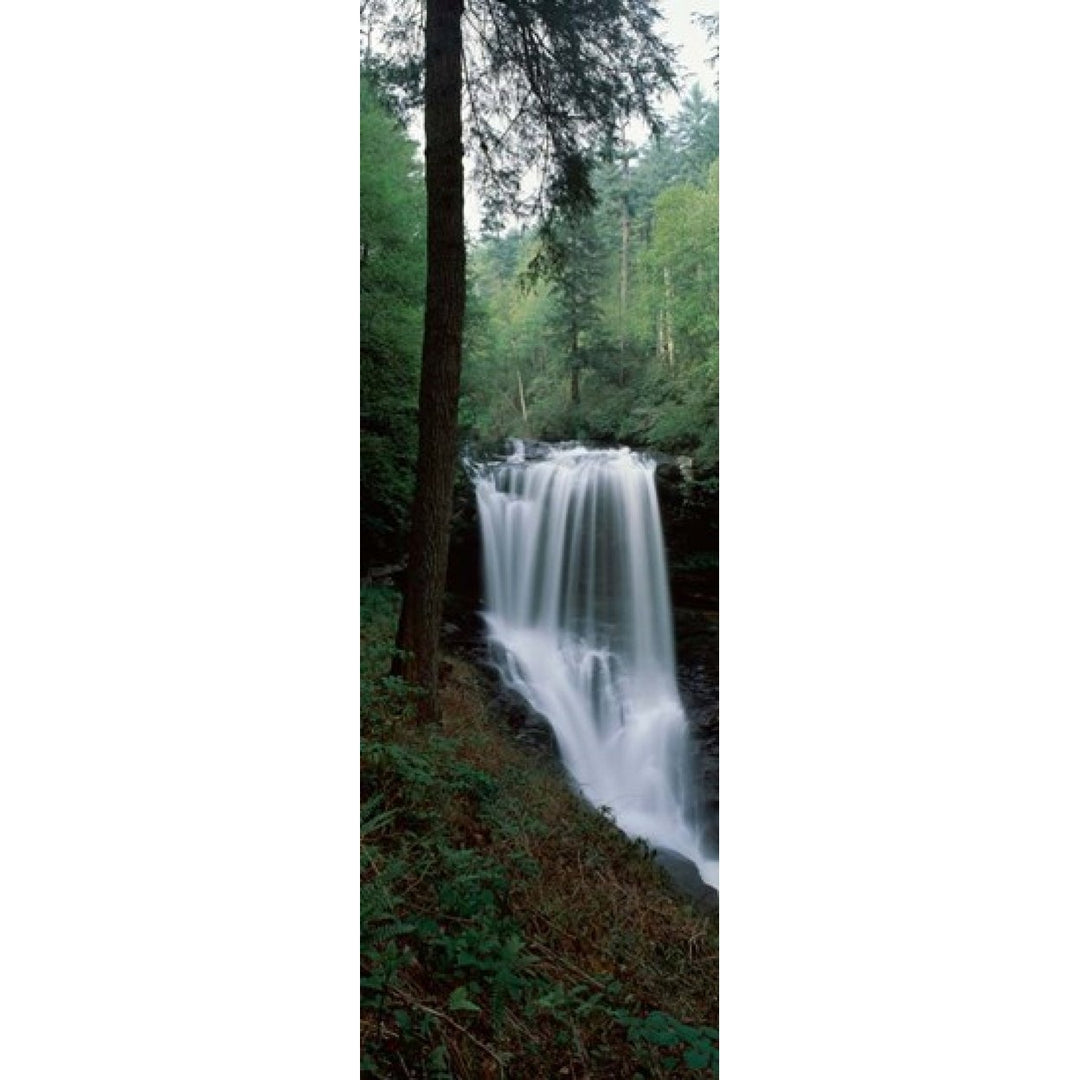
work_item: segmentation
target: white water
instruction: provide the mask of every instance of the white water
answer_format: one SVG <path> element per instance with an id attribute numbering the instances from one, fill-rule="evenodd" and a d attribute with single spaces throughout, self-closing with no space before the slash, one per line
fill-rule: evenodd
<path id="1" fill-rule="evenodd" d="M 540 460 L 525 461 L 520 446 L 508 461 L 477 467 L 474 475 L 482 537 L 488 629 L 503 679 L 552 725 L 563 761 L 589 803 L 608 807 L 623 831 L 692 860 L 706 883 L 717 886 L 717 853 L 705 850 L 696 810 L 697 801 L 688 722 L 676 688 L 671 611 L 662 533 L 654 482 L 654 462 L 628 451 L 549 448 Z"/>

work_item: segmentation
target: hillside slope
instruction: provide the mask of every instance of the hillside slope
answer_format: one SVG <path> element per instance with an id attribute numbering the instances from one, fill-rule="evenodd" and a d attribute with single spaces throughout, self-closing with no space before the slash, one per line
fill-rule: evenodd
<path id="1" fill-rule="evenodd" d="M 574 795 L 549 758 L 521 744 L 490 705 L 484 678 L 462 657 L 450 657 L 442 668 L 443 723 L 436 731 L 412 723 L 408 688 L 384 674 L 391 649 L 397 597 L 390 589 L 367 589 L 363 598 L 362 881 L 362 1075 L 405 1078 L 562 1076 L 587 1078 L 698 1077 L 716 1074 L 717 931 L 715 916 L 677 894 L 644 845 L 632 842 Z"/>

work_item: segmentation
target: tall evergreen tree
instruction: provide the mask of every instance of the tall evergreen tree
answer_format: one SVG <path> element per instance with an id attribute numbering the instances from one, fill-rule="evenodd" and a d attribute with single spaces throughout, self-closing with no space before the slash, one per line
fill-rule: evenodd
<path id="1" fill-rule="evenodd" d="M 457 451 L 457 419 L 466 288 L 465 265 L 464 179 L 462 124 L 462 28 L 463 0 L 427 0 L 424 97 L 427 210 L 427 279 L 419 409 L 419 446 L 415 493 L 412 506 L 408 569 L 397 638 L 396 671 L 425 692 L 419 703 L 420 719 L 435 720 L 438 715 L 438 646 L 444 596 Z"/>
<path id="2" fill-rule="evenodd" d="M 575 409 L 580 406 L 580 378 L 582 369 L 588 365 L 590 348 L 596 344 L 591 339 L 599 323 L 601 313 L 599 304 L 604 268 L 602 247 L 595 216 L 587 210 L 577 213 L 567 213 L 549 227 L 546 245 L 542 246 L 530 269 L 531 275 L 546 277 L 553 285 L 558 321 L 557 336 L 564 341 L 570 378 L 570 401 Z"/>
<path id="3" fill-rule="evenodd" d="M 705 181 L 709 166 L 719 155 L 719 108 L 717 99 L 706 98 L 699 83 L 695 83 L 681 102 L 680 109 L 672 125 L 671 138 L 678 160 L 677 179 L 700 184 Z"/>

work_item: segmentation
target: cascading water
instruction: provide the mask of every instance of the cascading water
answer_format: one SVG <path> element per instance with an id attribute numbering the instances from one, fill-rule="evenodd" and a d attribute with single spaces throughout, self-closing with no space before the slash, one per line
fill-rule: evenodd
<path id="1" fill-rule="evenodd" d="M 687 719 L 676 688 L 671 610 L 653 461 L 626 450 L 588 450 L 580 446 L 546 448 L 539 459 L 525 461 L 520 442 L 513 457 L 473 469 L 482 537 L 488 630 L 501 676 L 552 726 L 564 764 L 590 804 L 608 807 L 624 832 L 693 861 L 705 883 L 717 886 L 717 853 L 706 850 Z"/>

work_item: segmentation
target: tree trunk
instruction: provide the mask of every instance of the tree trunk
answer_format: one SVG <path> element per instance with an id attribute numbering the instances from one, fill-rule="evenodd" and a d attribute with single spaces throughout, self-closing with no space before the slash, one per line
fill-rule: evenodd
<path id="1" fill-rule="evenodd" d="M 665 351 L 669 365 L 673 370 L 675 365 L 675 350 L 672 325 L 673 290 L 670 269 L 665 266 L 663 270 L 664 290 L 664 317 Z"/>
<path id="2" fill-rule="evenodd" d="M 517 378 L 520 400 L 520 404 L 524 425 L 527 433 L 528 418 L 525 398 L 520 370 L 519 368 L 517 371 Z"/>
<path id="3" fill-rule="evenodd" d="M 427 210 L 427 280 L 419 407 L 419 441 L 415 495 L 412 508 L 408 569 L 396 644 L 405 654 L 394 659 L 394 672 L 425 691 L 419 701 L 419 720 L 427 722 L 438 720 L 438 654 L 449 544 L 454 478 L 457 465 L 457 425 L 465 300 L 465 238 L 463 200 L 464 186 L 461 108 L 462 100 L 462 0 L 428 0 L 425 39 L 425 142 Z"/>
<path id="4" fill-rule="evenodd" d="M 623 179 L 624 187 L 621 197 L 621 242 L 619 292 L 619 374 L 618 383 L 620 387 L 624 387 L 627 381 L 626 360 L 626 327 L 628 312 L 629 257 L 631 224 L 629 210 L 629 196 L 626 189 L 627 179 L 627 160 L 624 156 L 623 167 Z"/>
<path id="5" fill-rule="evenodd" d="M 580 390 L 579 377 L 578 348 L 579 336 L 576 321 L 571 324 L 571 354 L 570 358 L 571 378 L 571 403 L 575 407 L 580 406 Z"/>

